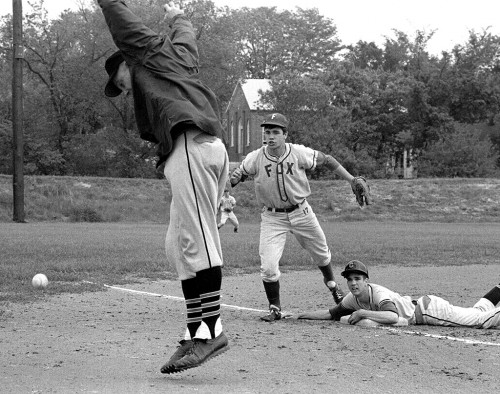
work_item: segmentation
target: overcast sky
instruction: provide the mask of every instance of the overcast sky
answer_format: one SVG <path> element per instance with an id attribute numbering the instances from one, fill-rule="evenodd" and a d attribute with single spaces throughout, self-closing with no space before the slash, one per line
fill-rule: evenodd
<path id="1" fill-rule="evenodd" d="M 491 33 L 500 36 L 500 0 L 341 0 L 213 0 L 216 5 L 221 6 L 227 5 L 232 8 L 270 6 L 275 6 L 280 10 L 287 9 L 294 10 L 297 6 L 304 9 L 311 8 L 317 8 L 320 14 L 332 19 L 338 30 L 338 38 L 345 44 L 355 43 L 360 40 L 371 41 L 381 44 L 384 40 L 384 36 L 394 37 L 391 29 L 398 29 L 413 37 L 415 30 L 436 31 L 428 47 L 431 53 L 438 54 L 443 50 L 451 50 L 455 44 L 461 44 L 466 42 L 469 30 L 480 32 L 488 27 Z M 56 16 L 65 8 L 76 9 L 81 0 L 45 0 L 45 5 L 51 15 Z M 0 16 L 12 12 L 12 0 L 0 0 Z M 23 0 L 23 12 L 29 8 L 27 1 Z M 94 0 L 82 0 L 87 3 Z"/>

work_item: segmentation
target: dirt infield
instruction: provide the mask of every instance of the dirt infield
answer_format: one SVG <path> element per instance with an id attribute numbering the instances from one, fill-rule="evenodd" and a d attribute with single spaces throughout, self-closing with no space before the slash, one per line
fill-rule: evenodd
<path id="1" fill-rule="evenodd" d="M 150 294 L 108 289 L 102 292 L 48 297 L 42 302 L 26 305 L 12 305 L 12 315 L 0 319 L 1 337 L 0 369 L 2 393 L 297 393 L 347 392 L 352 391 L 379 393 L 460 393 L 464 392 L 485 393 L 498 391 L 500 383 L 500 330 L 484 330 L 419 326 L 402 327 L 396 330 L 357 327 L 326 321 L 306 321 L 291 319 L 270 323 L 258 321 L 259 313 L 238 308 L 265 309 L 265 297 L 258 273 L 253 275 L 225 276 L 223 282 L 223 303 L 232 307 L 223 307 L 223 323 L 232 347 L 229 351 L 201 367 L 175 375 L 161 375 L 159 368 L 175 349 L 176 342 L 184 329 L 184 304 L 180 300 L 161 297 L 156 295 L 182 296 L 178 282 L 164 281 L 125 287 Z M 370 267 L 372 282 L 384 285 L 403 294 L 416 296 L 430 293 L 445 297 L 457 305 L 470 306 L 500 280 L 500 264 L 481 266 L 425 267 Z M 330 305 L 330 297 L 323 285 L 319 271 L 284 272 L 281 282 L 284 309 L 290 312 L 326 308 Z"/>

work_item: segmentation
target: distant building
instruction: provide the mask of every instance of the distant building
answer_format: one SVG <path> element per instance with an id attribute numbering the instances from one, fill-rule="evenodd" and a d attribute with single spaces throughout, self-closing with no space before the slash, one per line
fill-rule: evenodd
<path id="1" fill-rule="evenodd" d="M 262 146 L 263 142 L 263 130 L 260 125 L 265 117 L 272 109 L 270 106 L 264 105 L 261 101 L 261 94 L 271 90 L 270 79 L 246 79 L 238 82 L 234 90 L 225 113 L 225 118 L 227 126 L 228 143 L 227 148 L 230 162 L 239 162 L 250 152 Z"/>

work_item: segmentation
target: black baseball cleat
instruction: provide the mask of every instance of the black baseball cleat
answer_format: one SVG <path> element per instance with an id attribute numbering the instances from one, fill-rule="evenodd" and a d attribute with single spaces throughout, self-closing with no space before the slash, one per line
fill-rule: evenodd
<path id="1" fill-rule="evenodd" d="M 178 343 L 180 344 L 175 352 L 171 357 L 168 362 L 164 364 L 161 368 L 161 373 L 163 373 L 167 374 L 172 372 L 173 364 L 179 360 L 187 354 L 192 347 L 193 347 L 194 343 L 192 340 L 182 340 Z"/>
<path id="2" fill-rule="evenodd" d="M 238 229 L 236 226 L 234 229 L 234 233 L 238 233 Z"/>
<path id="3" fill-rule="evenodd" d="M 344 297 L 344 295 L 338 284 L 334 284 L 336 285 L 332 287 L 328 287 L 331 293 L 336 304 L 340 304 L 340 303 Z"/>
<path id="4" fill-rule="evenodd" d="M 281 309 L 274 305 L 270 305 L 269 309 L 269 313 L 261 317 L 260 319 L 267 322 L 273 322 L 271 321 L 281 320 L 282 316 Z"/>
<path id="5" fill-rule="evenodd" d="M 205 362 L 221 354 L 229 349 L 228 340 L 224 333 L 222 333 L 214 339 L 199 339 L 195 338 L 193 341 L 193 345 L 184 356 L 171 364 L 165 373 L 175 373 L 199 366 Z"/>

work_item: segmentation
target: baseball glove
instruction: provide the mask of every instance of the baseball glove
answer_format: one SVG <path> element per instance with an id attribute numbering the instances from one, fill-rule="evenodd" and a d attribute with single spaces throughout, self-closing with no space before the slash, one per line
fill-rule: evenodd
<path id="1" fill-rule="evenodd" d="M 370 188 L 367 183 L 364 177 L 359 176 L 354 178 L 351 182 L 351 186 L 352 190 L 356 197 L 358 203 L 362 208 L 365 204 L 368 205 L 372 205 L 372 200 L 370 192 Z"/>
<path id="2" fill-rule="evenodd" d="M 225 208 L 224 211 L 227 212 L 231 212 L 232 210 L 233 209 Z"/>

